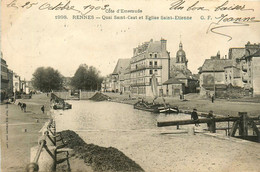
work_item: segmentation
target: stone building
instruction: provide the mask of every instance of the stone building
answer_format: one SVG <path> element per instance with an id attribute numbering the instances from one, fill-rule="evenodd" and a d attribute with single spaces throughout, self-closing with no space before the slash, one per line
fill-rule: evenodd
<path id="1" fill-rule="evenodd" d="M 170 77 L 169 82 L 170 82 L 174 81 L 172 79 L 173 77 L 175 82 L 177 80 L 183 84 L 182 90 L 179 91 L 179 94 L 195 93 L 198 86 L 198 79 L 197 79 L 193 76 L 191 71 L 188 68 L 188 62 L 185 51 L 184 51 L 182 42 L 181 41 L 179 45 L 179 49 L 176 53 L 176 57 L 172 57 L 170 63 Z M 172 96 L 177 95 L 178 89 L 174 92 L 176 93 L 174 94 L 169 93 L 165 95 Z M 164 88 L 166 91 L 167 93 L 167 89 L 165 86 Z"/>
<path id="2" fill-rule="evenodd" d="M 203 65 L 200 69 L 200 92 L 202 95 L 209 94 L 213 94 L 217 86 L 223 85 L 220 87 L 224 89 L 221 91 L 229 97 L 236 95 L 235 97 L 239 97 L 253 95 L 255 96 L 260 95 L 260 81 L 259 77 L 260 69 L 260 59 L 259 61 L 260 53 L 260 44 L 252 44 L 249 42 L 243 47 L 237 47 L 229 49 L 228 58 L 220 59 L 219 52 L 216 56 L 212 56 L 211 59 L 206 59 Z M 229 96 L 228 93 L 234 94 Z"/>
<path id="3" fill-rule="evenodd" d="M 13 94 L 13 71 L 9 69 L 8 70 L 8 66 L 6 62 L 2 57 L 3 57 L 1 52 L 1 101 L 12 96 Z"/>
<path id="4" fill-rule="evenodd" d="M 149 41 L 144 43 L 138 47 L 134 48 L 133 55 L 132 59 L 119 59 L 115 68 L 109 79 L 107 76 L 102 83 L 102 91 L 107 91 L 127 93 L 128 92 L 144 96 L 152 96 L 151 81 L 152 76 L 154 73 L 156 78 L 157 84 L 157 92 L 159 96 L 171 96 L 196 92 L 196 88 L 198 87 L 198 79 L 196 79 L 188 68 L 188 61 L 186 57 L 186 54 L 183 48 L 183 44 L 180 42 L 178 51 L 176 53 L 176 57 L 170 58 L 170 54 L 166 48 L 167 41 L 164 38 L 159 41 L 153 41 L 152 39 Z M 166 87 L 172 82 L 171 88 L 175 88 L 176 85 L 176 90 L 171 91 Z"/>
<path id="5" fill-rule="evenodd" d="M 15 93 L 16 92 L 20 92 L 21 90 L 21 79 L 19 75 L 15 73 L 13 73 L 13 92 Z"/>
<path id="6" fill-rule="evenodd" d="M 257 51 L 257 52 L 250 55 L 245 58 L 249 59 L 247 60 L 250 61 L 252 65 L 250 67 L 250 71 L 252 72 L 251 79 L 251 87 L 253 91 L 253 96 L 259 96 L 260 94 L 260 50 Z"/>
<path id="7" fill-rule="evenodd" d="M 242 80 L 244 84 L 244 88 L 250 90 L 254 96 L 256 96 L 260 95 L 260 44 L 250 44 L 250 42 L 248 42 L 245 46 L 245 55 L 239 60 L 242 67 Z"/>
<path id="8" fill-rule="evenodd" d="M 104 92 L 122 92 L 128 91 L 129 93 L 130 85 L 130 59 L 118 59 L 117 63 L 113 71 L 113 73 L 104 78 L 104 79 L 101 84 L 101 91 Z"/>
<path id="9" fill-rule="evenodd" d="M 126 77 L 125 75 L 127 71 L 126 71 L 130 64 L 130 59 L 119 59 L 115 68 L 112 74 L 112 92 L 124 92 L 124 81 Z"/>
<path id="10" fill-rule="evenodd" d="M 229 51 L 229 59 L 231 59 L 234 61 L 233 64 L 236 68 L 234 68 L 236 72 L 232 74 L 232 71 L 230 77 L 235 79 L 236 77 L 235 82 L 231 83 L 232 85 L 237 86 L 238 86 L 244 89 L 245 95 L 252 95 L 256 96 L 260 94 L 258 88 L 259 90 L 260 83 L 258 73 L 260 72 L 259 67 L 259 58 L 260 44 L 252 44 L 249 42 L 244 46 L 246 47 L 230 48 Z"/>
<path id="11" fill-rule="evenodd" d="M 200 94 L 203 95 L 207 95 L 209 96 L 215 94 L 215 91 L 216 87 L 220 88 L 225 87 L 226 83 L 225 67 L 232 66 L 233 64 L 233 60 L 227 59 L 220 59 L 220 56 L 219 51 L 218 54 L 216 56 L 212 56 L 211 59 L 206 59 L 204 62 L 204 63 L 200 69 L 199 73 L 200 75 Z"/>
<path id="12" fill-rule="evenodd" d="M 151 87 L 151 79 L 153 74 L 155 74 L 159 96 L 164 95 L 163 91 L 162 84 L 169 79 L 170 57 L 166 47 L 167 43 L 167 40 L 163 39 L 159 41 L 153 41 L 152 39 L 148 42 L 146 42 L 139 46 L 133 49 L 133 57 L 131 58 L 130 65 L 131 93 L 140 95 L 149 96 L 153 95 Z"/>
<path id="13" fill-rule="evenodd" d="M 112 74 L 111 74 L 107 76 L 106 76 L 102 82 L 101 85 L 101 91 L 104 92 L 112 92 Z"/>
<path id="14" fill-rule="evenodd" d="M 8 67 L 5 60 L 2 57 L 1 59 L 1 101 L 5 99 L 6 96 L 7 98 L 8 90 L 8 85 L 9 81 L 8 74 Z"/>
<path id="15" fill-rule="evenodd" d="M 183 83 L 177 79 L 173 78 L 170 78 L 170 79 L 163 83 L 164 89 L 165 93 L 166 91 L 166 96 L 179 96 L 184 94 L 185 87 L 184 83 Z"/>
<path id="16" fill-rule="evenodd" d="M 231 66 L 226 66 L 224 67 L 225 75 L 225 83 L 226 85 L 230 85 L 231 84 L 232 86 L 239 87 L 243 87 L 243 83 L 241 79 L 241 76 L 240 72 L 241 74 L 240 68 L 235 65 L 229 65 Z"/>
<path id="17" fill-rule="evenodd" d="M 122 87 L 122 93 L 130 93 L 131 88 L 131 84 L 130 71 L 130 61 L 128 67 L 124 70 L 120 78 L 120 80 Z"/>
<path id="18" fill-rule="evenodd" d="M 8 91 L 7 89 L 8 95 L 9 97 L 13 96 L 13 71 L 9 69 L 8 70 Z"/>

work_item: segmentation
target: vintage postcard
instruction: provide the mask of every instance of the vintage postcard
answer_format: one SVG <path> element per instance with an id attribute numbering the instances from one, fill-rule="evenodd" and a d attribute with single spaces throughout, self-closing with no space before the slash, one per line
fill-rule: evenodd
<path id="1" fill-rule="evenodd" d="M 6 172 L 31 171 L 117 171 L 178 172 L 211 171 L 215 172 L 230 171 L 234 172 L 259 171 L 260 157 L 260 6 L 259 0 L 1 0 L 1 123 L 1 171 Z"/>

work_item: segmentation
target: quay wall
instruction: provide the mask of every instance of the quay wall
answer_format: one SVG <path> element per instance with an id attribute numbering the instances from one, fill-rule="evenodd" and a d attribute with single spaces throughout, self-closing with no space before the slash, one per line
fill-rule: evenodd
<path id="1" fill-rule="evenodd" d="M 93 96 L 96 92 L 84 91 L 80 91 L 80 100 L 87 100 Z"/>
<path id="2" fill-rule="evenodd" d="M 70 92 L 53 92 L 54 94 L 60 98 L 65 99 L 65 100 L 69 99 L 70 95 L 71 97 Z"/>

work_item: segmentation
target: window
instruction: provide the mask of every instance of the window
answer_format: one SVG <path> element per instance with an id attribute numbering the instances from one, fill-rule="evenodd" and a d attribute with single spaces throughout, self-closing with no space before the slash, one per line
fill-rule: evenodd
<path id="1" fill-rule="evenodd" d="M 151 59 L 152 58 L 152 54 L 150 54 Z"/>
<path id="2" fill-rule="evenodd" d="M 153 70 L 150 70 L 149 73 L 150 75 L 153 74 Z"/>
<path id="3" fill-rule="evenodd" d="M 154 73 L 157 74 L 158 74 L 157 71 L 157 69 L 155 69 Z"/>
<path id="4" fill-rule="evenodd" d="M 155 60 L 154 65 L 157 66 L 157 61 L 156 62 Z"/>
<path id="5" fill-rule="evenodd" d="M 157 54 L 155 54 L 155 58 L 157 58 Z"/>
<path id="6" fill-rule="evenodd" d="M 152 66 L 153 64 L 152 60 L 151 62 L 150 60 L 149 65 Z"/>

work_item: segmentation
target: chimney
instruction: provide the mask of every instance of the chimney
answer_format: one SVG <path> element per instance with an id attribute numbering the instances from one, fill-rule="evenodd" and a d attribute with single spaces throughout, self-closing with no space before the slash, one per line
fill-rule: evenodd
<path id="1" fill-rule="evenodd" d="M 167 40 L 166 40 L 162 38 L 161 39 L 161 49 L 163 51 L 161 52 L 166 51 L 166 46 Z"/>
<path id="2" fill-rule="evenodd" d="M 217 54 L 216 58 L 217 56 L 217 59 L 220 59 L 220 51 L 218 51 Z"/>

